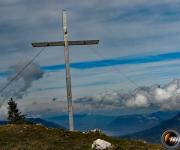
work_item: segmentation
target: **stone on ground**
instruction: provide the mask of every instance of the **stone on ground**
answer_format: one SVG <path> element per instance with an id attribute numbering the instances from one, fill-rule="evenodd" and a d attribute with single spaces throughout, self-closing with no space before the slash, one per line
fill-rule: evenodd
<path id="1" fill-rule="evenodd" d="M 113 145 L 112 147 L 112 144 L 104 140 L 98 139 L 94 141 L 92 145 L 92 149 L 101 150 L 112 149 Z"/>

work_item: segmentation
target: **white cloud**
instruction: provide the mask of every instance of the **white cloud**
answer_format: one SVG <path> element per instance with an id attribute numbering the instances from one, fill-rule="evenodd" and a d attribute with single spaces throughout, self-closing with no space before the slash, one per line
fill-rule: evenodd
<path id="1" fill-rule="evenodd" d="M 149 87 L 141 87 L 136 89 L 132 92 L 127 93 L 123 93 L 112 91 L 105 92 L 97 96 L 91 97 L 83 97 L 76 100 L 75 102 L 84 105 L 92 105 L 92 107 L 97 106 L 98 108 L 100 105 L 103 109 L 104 106 L 112 106 L 117 109 L 117 108 L 121 109 L 122 108 L 133 108 L 133 107 L 137 108 L 152 107 L 154 106 L 159 108 L 160 109 L 179 109 L 180 107 L 180 92 L 179 94 L 180 88 L 180 79 L 176 79 L 171 82 L 163 87 L 161 87 L 157 85 Z"/>
<path id="2" fill-rule="evenodd" d="M 6 120 L 8 116 L 8 111 L 7 106 L 8 108 L 7 104 L 3 104 L 0 108 L 0 120 Z"/>
<path id="3" fill-rule="evenodd" d="M 136 96 L 128 100 L 127 99 L 126 106 L 129 107 L 145 107 L 149 106 L 148 100 L 147 97 L 141 94 L 136 94 Z"/>
<path id="4" fill-rule="evenodd" d="M 25 94 L 26 94 L 28 89 L 31 88 L 33 82 L 42 78 L 44 74 L 45 73 L 41 70 L 39 65 L 35 63 L 32 63 L 27 62 L 23 63 L 17 64 L 11 67 L 11 68 L 13 71 L 11 73 L 7 78 L 7 80 L 4 84 L 0 86 L 1 91 L 0 96 L 4 98 L 7 98 L 12 97 L 22 99 Z"/>

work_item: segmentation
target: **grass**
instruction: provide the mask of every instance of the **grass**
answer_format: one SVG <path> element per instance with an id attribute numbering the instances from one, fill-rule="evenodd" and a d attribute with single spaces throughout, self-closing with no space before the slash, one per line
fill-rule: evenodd
<path id="1" fill-rule="evenodd" d="M 66 131 L 62 129 L 51 128 L 47 128 L 41 125 L 15 125 L 12 124 L 8 125 L 0 126 L 0 150 L 90 150 L 92 145 L 93 141 L 99 138 L 107 141 L 113 144 L 117 150 L 163 150 L 163 149 L 160 145 L 150 144 L 145 143 L 141 141 L 131 141 L 123 139 L 117 139 L 109 137 L 103 134 L 97 133 L 92 133 L 84 134 L 80 132 L 72 132 Z"/>

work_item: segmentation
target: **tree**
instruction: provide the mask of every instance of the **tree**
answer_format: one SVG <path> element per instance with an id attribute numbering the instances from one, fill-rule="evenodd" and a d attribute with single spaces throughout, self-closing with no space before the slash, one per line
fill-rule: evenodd
<path id="1" fill-rule="evenodd" d="M 12 97 L 8 102 L 8 119 L 10 123 L 15 123 L 16 124 L 25 122 L 25 115 L 22 115 L 18 108 L 17 109 L 17 104 L 13 99 Z"/>

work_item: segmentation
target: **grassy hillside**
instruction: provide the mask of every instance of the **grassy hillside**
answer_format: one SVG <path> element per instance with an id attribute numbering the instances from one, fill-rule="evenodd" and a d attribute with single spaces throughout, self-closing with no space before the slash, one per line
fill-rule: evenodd
<path id="1" fill-rule="evenodd" d="M 72 132 L 66 131 L 62 129 L 51 128 L 47 128 L 41 125 L 3 125 L 5 126 L 0 126 L 0 150 L 90 150 L 91 148 L 91 143 L 98 138 L 106 140 L 110 142 L 115 145 L 116 149 L 123 150 L 123 149 L 130 150 L 157 150 L 157 149 L 161 150 L 163 148 L 162 147 L 158 145 L 148 144 L 143 143 L 145 142 L 135 141 L 131 141 L 114 139 L 98 133 L 92 133 L 84 134 L 80 132 Z"/>

